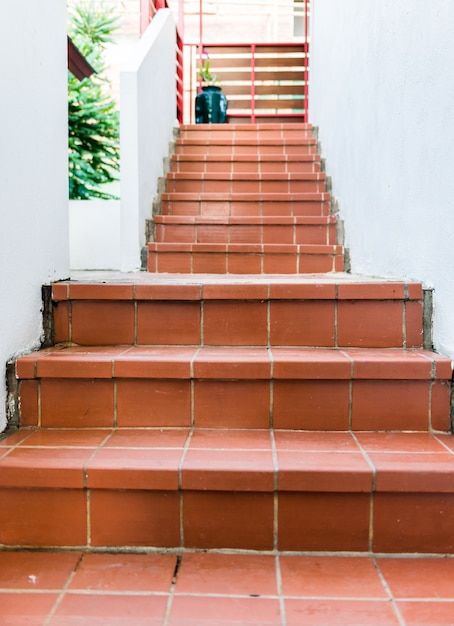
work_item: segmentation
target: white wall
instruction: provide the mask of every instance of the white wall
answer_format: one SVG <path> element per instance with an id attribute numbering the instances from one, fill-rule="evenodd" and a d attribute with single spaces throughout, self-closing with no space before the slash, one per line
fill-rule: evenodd
<path id="1" fill-rule="evenodd" d="M 121 266 L 121 239 L 120 235 L 121 211 L 120 201 L 113 200 L 90 199 L 92 200 L 69 200 L 70 257 L 70 266 L 72 270 L 119 270 Z"/>
<path id="2" fill-rule="evenodd" d="M 41 334 L 41 285 L 68 276 L 69 262 L 67 192 L 67 100 L 66 5 L 59 0 L 47 0 L 43 3 L 35 0 L 22 0 L 18 2 L 9 2 L 0 9 L 0 73 L 2 84 L 0 103 L 1 136 L 0 147 L 0 431 L 4 429 L 6 422 L 5 397 L 5 364 L 11 357 L 39 345 Z"/>
<path id="3" fill-rule="evenodd" d="M 346 227 L 346 244 L 351 250 L 352 270 L 361 273 L 417 279 L 434 288 L 435 313 L 434 340 L 437 349 L 454 358 L 454 71 L 453 52 L 454 30 L 454 2 L 449 0 L 313 0 L 310 105 L 310 121 L 319 127 L 322 150 Z"/>
<path id="4" fill-rule="evenodd" d="M 175 22 L 170 9 L 162 9 L 156 15 L 141 39 L 134 53 L 120 71 L 121 177 L 121 228 L 122 270 L 126 271 L 140 268 L 140 252 L 145 242 L 145 220 L 151 217 L 152 199 L 157 190 L 157 178 L 163 174 L 163 158 L 167 156 L 176 120 L 176 42 Z"/>

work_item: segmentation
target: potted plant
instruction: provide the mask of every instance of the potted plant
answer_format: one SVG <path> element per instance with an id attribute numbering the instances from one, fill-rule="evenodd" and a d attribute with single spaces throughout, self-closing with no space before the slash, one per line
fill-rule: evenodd
<path id="1" fill-rule="evenodd" d="M 223 93 L 215 75 L 211 73 L 211 63 L 208 54 L 204 51 L 198 70 L 198 78 L 201 84 L 201 92 L 196 96 L 195 109 L 196 123 L 226 123 L 227 99 Z"/>

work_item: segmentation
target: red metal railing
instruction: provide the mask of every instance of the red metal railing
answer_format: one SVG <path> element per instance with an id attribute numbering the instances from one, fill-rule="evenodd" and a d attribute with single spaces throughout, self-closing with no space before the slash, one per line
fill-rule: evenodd
<path id="1" fill-rule="evenodd" d="M 176 109 L 178 122 L 193 122 L 195 118 L 194 109 L 195 97 L 200 86 L 197 79 L 197 66 L 203 52 L 209 53 L 212 70 L 217 76 L 228 99 L 228 121 L 238 123 L 262 121 L 308 121 L 309 86 L 309 26 L 310 0 L 299 0 L 298 4 L 302 18 L 302 30 L 291 43 L 203 43 L 203 0 L 200 0 L 199 34 L 201 39 L 198 43 L 185 44 L 183 40 L 183 0 L 180 0 L 176 41 Z M 141 33 L 159 9 L 168 7 L 167 0 L 141 0 Z"/>

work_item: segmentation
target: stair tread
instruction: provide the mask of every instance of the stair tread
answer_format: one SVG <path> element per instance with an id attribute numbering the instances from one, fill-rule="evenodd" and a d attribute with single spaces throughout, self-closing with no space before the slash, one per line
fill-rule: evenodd
<path id="1" fill-rule="evenodd" d="M 253 224 L 280 225 L 286 226 L 289 225 L 332 224 L 336 223 L 336 219 L 335 215 L 321 216 L 224 216 L 198 215 L 156 215 L 154 218 L 155 223 L 184 224 L 192 224 L 196 223 L 203 224 L 222 224 L 245 225 Z"/>
<path id="2" fill-rule="evenodd" d="M 89 437 L 84 431 L 68 430 L 24 430 L 9 437 L 0 443 L 0 487 L 25 486 L 29 487 L 154 490 L 225 490 L 271 492 L 275 491 L 334 492 L 454 492 L 451 476 L 454 469 L 454 445 L 450 436 L 436 433 L 317 432 L 184 429 L 100 429 Z"/>
<path id="3" fill-rule="evenodd" d="M 84 378 L 88 377 L 109 378 L 133 376 L 143 378 L 207 378 L 218 379 L 226 377 L 265 379 L 273 378 L 314 379 L 323 379 L 440 380 L 450 380 L 452 375 L 452 364 L 450 359 L 423 349 L 325 348 L 283 347 L 259 347 L 229 346 L 225 347 L 173 346 L 96 346 L 90 347 L 58 346 L 18 358 L 16 369 L 19 378 Z"/>

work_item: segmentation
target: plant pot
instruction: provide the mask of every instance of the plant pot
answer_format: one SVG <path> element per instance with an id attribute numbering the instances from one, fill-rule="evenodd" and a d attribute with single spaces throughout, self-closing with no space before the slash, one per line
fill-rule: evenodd
<path id="1" fill-rule="evenodd" d="M 204 123 L 226 123 L 227 99 L 218 86 L 202 86 L 202 92 L 197 95 L 195 101 L 195 115 L 197 124 Z"/>

